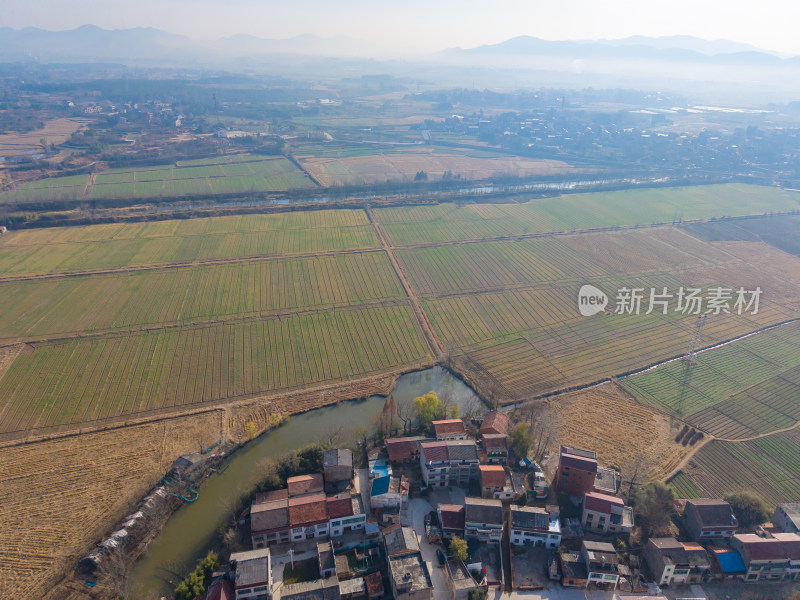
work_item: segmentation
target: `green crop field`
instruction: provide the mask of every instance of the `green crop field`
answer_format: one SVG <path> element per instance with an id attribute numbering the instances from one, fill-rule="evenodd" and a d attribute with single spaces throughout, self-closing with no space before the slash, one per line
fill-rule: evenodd
<path id="1" fill-rule="evenodd" d="M 800 193 L 769 187 L 739 184 L 644 189 L 578 194 L 533 200 L 523 204 L 476 204 L 460 206 L 454 204 L 376 209 L 375 213 L 393 242 L 398 246 L 469 240 L 537 233 L 583 230 L 595 228 L 672 222 L 680 220 L 693 220 L 800 210 Z"/>
<path id="2" fill-rule="evenodd" d="M 89 175 L 77 175 L 73 176 L 54 177 L 24 184 L 13 190 L 0 192 L 0 202 L 20 202 L 53 201 L 74 200 L 82 198 L 89 179 Z"/>
<path id="3" fill-rule="evenodd" d="M 621 384 L 641 402 L 682 417 L 689 423 L 717 437 L 729 439 L 740 439 L 789 427 L 800 421 L 800 404 L 796 401 L 800 394 L 800 323 L 792 323 L 697 355 L 696 364 L 690 365 L 681 361 L 676 361 L 647 372 L 624 379 Z"/>
<path id="4" fill-rule="evenodd" d="M 83 271 L 203 260 L 295 254 L 373 248 L 377 247 L 378 241 L 363 211 L 353 210 L 316 211 L 168 221 L 15 231 L 0 238 L 0 277 Z"/>
<path id="5" fill-rule="evenodd" d="M 319 311 L 279 318 L 255 318 L 222 323 L 35 344 L 25 349 L 6 372 L 0 392 L 0 431 L 9 432 L 66 424 L 74 424 L 124 415 L 182 407 L 319 384 L 339 382 L 423 363 L 428 351 L 408 304 L 403 303 L 365 308 Z"/>
<path id="6" fill-rule="evenodd" d="M 800 454 L 800 431 L 794 430 L 789 432 L 773 434 L 759 439 L 743 442 L 728 442 L 712 440 L 693 456 L 686 468 L 670 480 L 679 497 L 719 497 L 744 490 L 751 491 L 771 505 L 800 499 L 800 463 L 797 459 Z"/>
<path id="7" fill-rule="evenodd" d="M 186 323 L 246 315 L 256 315 L 362 304 L 404 298 L 403 290 L 384 251 L 284 259 L 61 278 L 0 282 L 0 338 L 43 336 L 69 332 L 96 331 L 182 322 Z"/>

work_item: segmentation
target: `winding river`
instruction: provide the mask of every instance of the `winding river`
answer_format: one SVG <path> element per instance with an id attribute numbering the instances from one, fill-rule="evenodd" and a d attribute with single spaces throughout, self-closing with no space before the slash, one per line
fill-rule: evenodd
<path id="1" fill-rule="evenodd" d="M 325 436 L 326 432 L 341 428 L 345 443 L 352 442 L 357 427 L 369 424 L 372 417 L 382 410 L 385 398 L 374 396 L 362 401 L 350 401 L 292 416 L 287 424 L 263 435 L 232 455 L 222 471 L 202 484 L 198 501 L 184 506 L 176 512 L 150 547 L 148 553 L 136 566 L 132 575 L 137 597 L 146 597 L 153 591 L 169 593 L 178 580 L 176 573 L 184 573 L 219 540 L 220 528 L 243 493 L 260 479 L 263 461 L 316 442 Z M 404 375 L 396 383 L 393 393 L 397 401 L 422 395 L 432 390 L 440 397 L 449 397 L 451 402 L 463 406 L 477 398 L 472 389 L 445 369 L 435 367 Z"/>

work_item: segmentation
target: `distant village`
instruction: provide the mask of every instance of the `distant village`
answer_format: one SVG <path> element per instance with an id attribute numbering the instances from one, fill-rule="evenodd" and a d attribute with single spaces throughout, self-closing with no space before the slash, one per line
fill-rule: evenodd
<path id="1" fill-rule="evenodd" d="M 509 444 L 510 423 L 508 412 L 494 410 L 476 418 L 433 420 L 428 436 L 388 437 L 365 454 L 362 469 L 354 464 L 354 452 L 341 448 L 324 451 L 323 471 L 288 477 L 284 488 L 258 494 L 238 522 L 253 549 L 231 553 L 227 565 L 216 569 L 205 597 L 209 600 L 374 600 L 391 597 L 397 600 L 430 600 L 441 598 L 480 600 L 496 590 L 537 590 L 557 586 L 606 590 L 616 599 L 618 593 L 665 599 L 663 588 L 734 580 L 747 583 L 800 581 L 800 503 L 778 505 L 770 522 L 744 530 L 729 503 L 721 499 L 674 500 L 677 536 L 644 538 L 634 547 L 629 538 L 636 525 L 635 510 L 620 498 L 620 476 L 614 469 L 599 465 L 595 451 L 561 445 L 554 471 L 549 477 L 537 463 L 515 455 Z"/>

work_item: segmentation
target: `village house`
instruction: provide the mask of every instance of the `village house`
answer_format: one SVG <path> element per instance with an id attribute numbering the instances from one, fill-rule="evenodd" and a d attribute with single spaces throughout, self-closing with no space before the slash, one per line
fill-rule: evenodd
<path id="1" fill-rule="evenodd" d="M 291 539 L 288 503 L 288 491 L 284 489 L 258 495 L 251 507 L 251 540 L 253 548 L 258 549 L 267 547 L 276 544 L 288 543 Z"/>
<path id="2" fill-rule="evenodd" d="M 437 508 L 437 512 L 442 533 L 443 539 L 449 539 L 455 536 L 464 537 L 465 519 L 465 509 L 464 505 L 450 504 L 439 504 Z"/>
<path id="3" fill-rule="evenodd" d="M 384 590 L 383 581 L 380 572 L 374 572 L 365 576 L 364 578 L 368 600 L 376 600 L 384 596 Z"/>
<path id="4" fill-rule="evenodd" d="M 447 441 L 424 442 L 420 444 L 420 464 L 424 486 L 431 487 L 457 486 L 466 487 L 472 481 L 477 481 L 479 462 L 475 441 L 469 440 L 453 440 Z"/>
<path id="5" fill-rule="evenodd" d="M 708 580 L 711 574 L 711 566 L 707 553 L 703 547 L 695 543 L 687 543 L 681 542 L 671 537 L 651 538 L 646 545 L 643 552 L 643 558 L 655 582 L 661 585 L 686 584 L 693 584 Z"/>
<path id="6" fill-rule="evenodd" d="M 340 484 L 349 484 L 353 477 L 353 455 L 351 450 L 347 449 L 333 449 L 325 452 L 323 456 L 324 474 L 324 480 L 327 484 L 336 486 Z"/>
<path id="7" fill-rule="evenodd" d="M 280 590 L 280 600 L 340 600 L 341 596 L 340 591 L 339 582 L 336 577 L 329 577 L 325 579 L 318 579 L 310 581 L 284 585 Z"/>
<path id="8" fill-rule="evenodd" d="M 230 564 L 234 574 L 235 600 L 265 600 L 272 597 L 272 578 L 270 550 L 266 548 L 242 552 L 232 553 L 230 557 Z"/>
<path id="9" fill-rule="evenodd" d="M 693 540 L 698 542 L 724 538 L 728 539 L 736 532 L 738 524 L 729 504 L 723 500 L 717 499 L 700 498 L 686 501 L 684 516 L 687 530 Z"/>
<path id="10" fill-rule="evenodd" d="M 445 567 L 447 574 L 446 582 L 450 591 L 450 596 L 451 600 L 466 600 L 471 592 L 478 587 L 467 568 L 462 562 L 452 559 L 448 559 L 445 563 Z"/>
<path id="11" fill-rule="evenodd" d="M 398 476 L 387 475 L 373 479 L 370 494 L 370 503 L 373 510 L 377 508 L 382 509 L 388 509 L 393 508 L 398 510 L 408 501 L 409 483 L 406 477 L 402 475 Z"/>
<path id="12" fill-rule="evenodd" d="M 479 465 L 479 483 L 481 490 L 481 494 L 483 498 L 497 498 L 503 500 L 512 500 L 511 496 L 504 498 L 506 486 L 507 477 L 504 467 L 497 465 Z"/>
<path id="13" fill-rule="evenodd" d="M 332 537 L 338 537 L 350 531 L 361 530 L 365 528 L 367 517 L 360 494 L 351 494 L 348 492 L 343 492 L 335 496 L 328 497 L 326 500 L 329 523 L 329 535 Z"/>
<path id="14" fill-rule="evenodd" d="M 765 538 L 755 534 L 735 534 L 731 540 L 731 546 L 739 552 L 747 570 L 744 578 L 745 582 L 772 581 L 800 581 L 800 535 L 793 533 L 777 533 Z"/>
<path id="15" fill-rule="evenodd" d="M 486 456 L 486 462 L 489 464 L 507 464 L 508 460 L 508 444 L 506 435 L 498 434 L 486 434 L 482 436 L 481 444 Z"/>
<path id="16" fill-rule="evenodd" d="M 326 498 L 324 494 L 319 493 L 288 498 L 289 517 L 291 529 L 291 540 L 294 542 L 306 539 L 310 540 L 327 537 L 329 533 L 329 525 Z"/>
<path id="17" fill-rule="evenodd" d="M 729 546 L 718 545 L 708 545 L 706 548 L 711 566 L 712 577 L 717 580 L 722 581 L 729 578 L 743 579 L 747 569 L 746 568 L 740 554 L 735 550 Z"/>
<path id="18" fill-rule="evenodd" d="M 479 431 L 481 435 L 491 434 L 508 435 L 509 419 L 508 414 L 503 411 L 494 410 L 488 412 L 484 415 L 482 423 Z"/>
<path id="19" fill-rule="evenodd" d="M 289 498 L 311 494 L 317 494 L 324 491 L 324 478 L 322 474 L 318 473 L 302 475 L 287 478 L 287 490 Z"/>
<path id="20" fill-rule="evenodd" d="M 581 554 L 566 552 L 559 555 L 562 576 L 561 580 L 564 587 L 577 588 L 586 588 L 588 584 L 588 578 L 587 567 Z"/>
<path id="21" fill-rule="evenodd" d="M 559 462 L 556 481 L 556 487 L 559 492 L 582 498 L 586 493 L 593 491 L 598 468 L 595 452 L 566 446 L 560 446 Z"/>
<path id="22" fill-rule="evenodd" d="M 433 600 L 433 589 L 432 580 L 427 565 L 419 551 L 414 553 L 388 558 L 389 576 L 394 600 Z"/>
<path id="23" fill-rule="evenodd" d="M 615 533 L 630 533 L 634 526 L 633 509 L 625 505 L 621 499 L 596 492 L 590 492 L 584 495 L 582 517 L 581 522 L 584 529 L 600 534 Z"/>
<path id="24" fill-rule="evenodd" d="M 558 513 L 552 513 L 545 509 L 535 507 L 511 506 L 510 511 L 510 529 L 509 538 L 511 544 L 520 546 L 524 545 L 539 546 L 550 548 L 557 548 L 561 542 L 561 527 Z"/>
<path id="25" fill-rule="evenodd" d="M 354 578 L 339 582 L 339 587 L 341 600 L 367 600 L 367 590 L 364 578 Z"/>
<path id="26" fill-rule="evenodd" d="M 778 505 L 770 521 L 785 533 L 800 533 L 800 502 L 795 502 L 791 503 L 784 503 Z"/>
<path id="27" fill-rule="evenodd" d="M 416 534 L 412 528 L 395 524 L 383 530 L 383 541 L 387 557 L 400 556 L 420 551 L 420 545 Z"/>
<path id="28" fill-rule="evenodd" d="M 459 419 L 449 419 L 447 420 L 441 420 L 433 421 L 432 424 L 435 433 L 436 439 L 440 441 L 447 440 L 463 440 L 467 439 L 467 433 L 463 421 Z"/>
<path id="29" fill-rule="evenodd" d="M 393 464 L 406 464 L 414 462 L 418 460 L 420 452 L 419 443 L 433 440 L 422 436 L 416 436 L 410 437 L 390 438 L 385 440 L 385 446 L 389 457 L 389 461 Z"/>
<path id="30" fill-rule="evenodd" d="M 468 497 L 465 500 L 465 524 L 464 533 L 465 537 L 472 537 L 484 542 L 499 543 L 502 537 L 503 521 L 503 513 L 502 504 L 499 500 Z"/>
<path id="31" fill-rule="evenodd" d="M 581 548 L 581 554 L 586 566 L 588 583 L 602 587 L 616 589 L 621 575 L 629 574 L 627 568 L 620 564 L 619 557 L 613 545 L 609 543 L 587 541 L 583 540 Z"/>
<path id="32" fill-rule="evenodd" d="M 319 571 L 321 579 L 325 579 L 336 575 L 336 569 L 334 549 L 331 541 L 321 542 L 316 544 Z"/>

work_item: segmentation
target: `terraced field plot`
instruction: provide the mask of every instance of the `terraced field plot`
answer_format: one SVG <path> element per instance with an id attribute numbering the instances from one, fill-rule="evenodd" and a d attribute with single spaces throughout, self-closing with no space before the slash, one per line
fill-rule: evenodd
<path id="1" fill-rule="evenodd" d="M 691 424 L 721 438 L 741 439 L 789 427 L 800 421 L 800 353 L 796 350 L 800 345 L 800 323 L 792 323 L 719 348 L 698 354 L 697 364 L 691 365 L 677 361 L 623 380 L 622 385 L 640 401 L 659 409 L 679 415 Z"/>
<path id="2" fill-rule="evenodd" d="M 0 338 L 44 336 L 69 332 L 85 332 L 212 320 L 235 316 L 263 315 L 403 299 L 404 293 L 385 252 L 357 252 L 342 254 L 269 260 L 73 277 L 0 282 Z"/>
<path id="3" fill-rule="evenodd" d="M 713 440 L 700 449 L 692 458 L 685 469 L 679 472 L 670 482 L 680 497 L 721 497 L 727 494 L 748 490 L 765 500 L 770 505 L 800 499 L 800 462 L 797 458 L 800 454 L 800 431 L 795 430 L 788 432 L 775 434 L 755 440 L 743 442 L 728 442 Z"/>
<path id="4" fill-rule="evenodd" d="M 378 244 L 376 236 L 363 210 L 331 210 L 167 221 L 14 231 L 0 238 L 0 277 L 19 276 L 94 270 L 208 260 L 261 256 L 276 256 L 319 252 L 376 248 Z"/>
<path id="5" fill-rule="evenodd" d="M 521 204 L 482 204 L 459 206 L 454 204 L 376 209 L 375 213 L 394 244 L 398 246 L 480 239 L 538 233 L 584 230 L 593 228 L 651 224 L 729 216 L 756 215 L 800 209 L 800 193 L 769 187 L 739 184 L 628 190 L 577 194 L 534 200 Z"/>
<path id="6" fill-rule="evenodd" d="M 84 422 L 150 411 L 154 414 L 164 410 L 313 385 L 355 379 L 421 363 L 429 352 L 408 305 L 401 301 L 393 304 L 355 309 L 318 311 L 281 318 L 256 318 L 203 326 L 194 326 L 37 344 L 24 350 L 5 373 L 0 391 L 0 432 L 8 432 Z"/>

